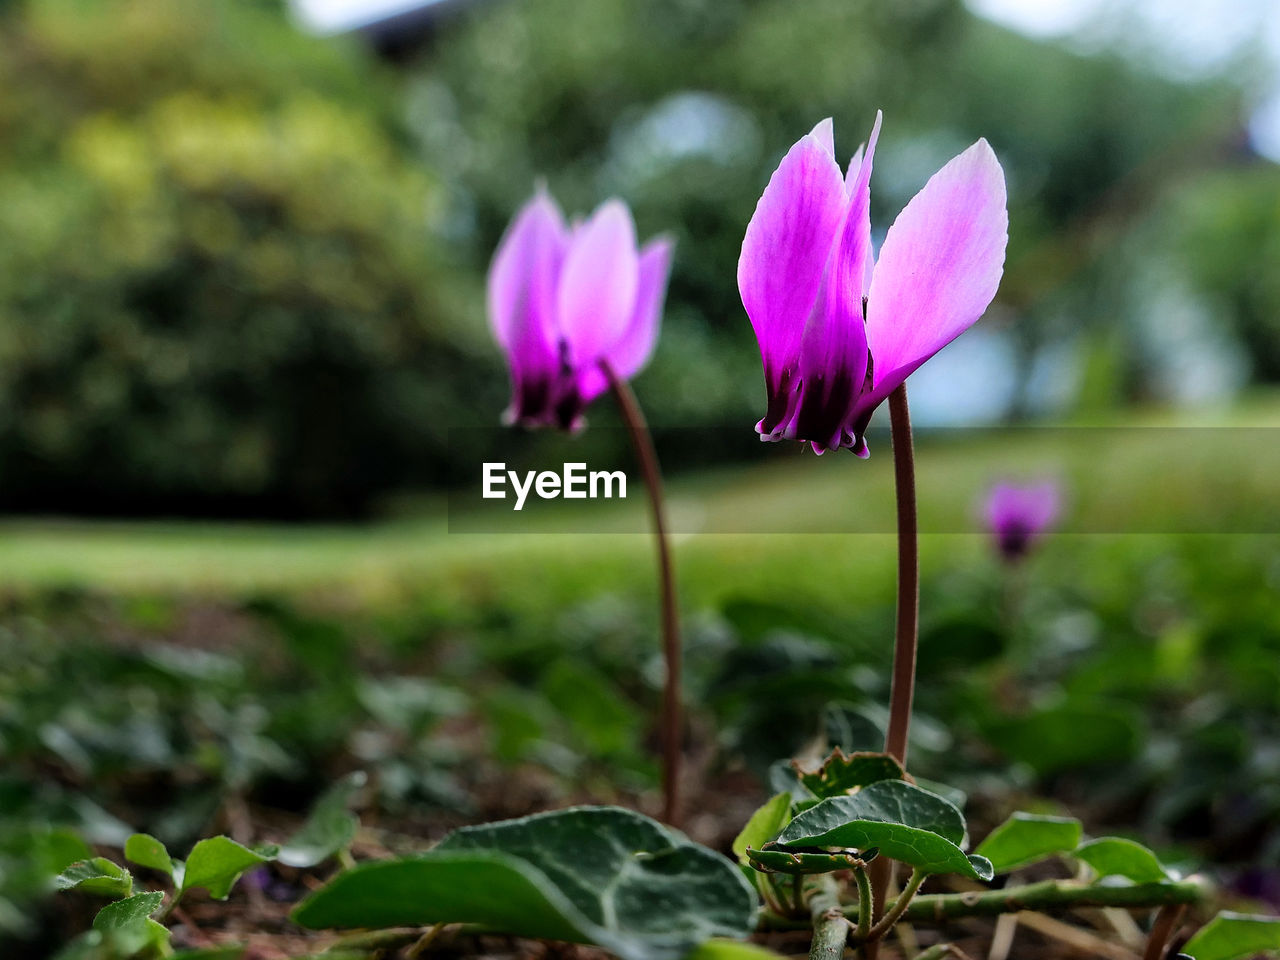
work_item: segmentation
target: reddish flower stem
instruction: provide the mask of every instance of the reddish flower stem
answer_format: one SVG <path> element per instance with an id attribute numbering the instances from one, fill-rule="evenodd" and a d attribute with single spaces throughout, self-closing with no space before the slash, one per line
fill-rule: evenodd
<path id="1" fill-rule="evenodd" d="M 906 767 L 909 727 L 913 700 L 918 638 L 919 579 L 917 507 L 912 436 L 905 383 L 889 394 L 891 440 L 894 458 L 898 543 L 898 584 L 895 639 L 890 698 L 890 709 L 885 750 Z M 883 856 L 871 864 L 873 891 L 872 919 L 879 924 L 883 917 L 886 892 L 892 878 L 892 862 Z M 867 960 L 875 960 L 879 945 L 874 939 L 863 947 Z"/>
<path id="2" fill-rule="evenodd" d="M 675 582 L 666 524 L 660 467 L 649 429 L 633 392 L 625 380 L 619 378 L 607 362 L 602 360 L 601 368 L 609 382 L 630 437 L 648 493 L 652 516 L 659 570 L 661 612 L 665 678 L 661 737 L 663 756 L 663 819 L 674 827 L 679 821 L 679 783 L 681 763 L 681 647 Z"/>
<path id="3" fill-rule="evenodd" d="M 895 640 L 889 718 L 885 750 L 906 767 L 908 737 L 914 690 L 918 637 L 919 584 L 917 528 L 917 510 L 911 425 L 905 383 L 891 393 L 889 399 L 891 433 L 895 470 L 898 537 L 898 587 Z"/>

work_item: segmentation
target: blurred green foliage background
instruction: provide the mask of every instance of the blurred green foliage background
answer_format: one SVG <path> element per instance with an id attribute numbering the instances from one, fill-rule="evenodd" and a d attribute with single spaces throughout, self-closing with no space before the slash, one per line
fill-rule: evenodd
<path id="1" fill-rule="evenodd" d="M 298 30 L 279 2 L 224 0 L 180 8 L 160 0 L 14 0 L 0 17 L 0 508 L 75 513 L 348 516 L 367 513 L 385 492 L 457 481 L 447 428 L 494 424 L 505 402 L 504 373 L 483 321 L 482 272 L 506 222 L 541 177 L 573 212 L 617 194 L 632 203 L 642 236 L 670 229 L 680 244 L 659 351 L 637 386 L 655 423 L 750 429 L 760 405 L 755 344 L 736 295 L 735 264 L 743 229 L 768 174 L 785 148 L 822 115 L 835 117 L 839 153 L 850 155 L 881 107 L 887 120 L 872 198 L 879 232 L 942 161 L 982 134 L 991 139 L 1010 177 L 1012 226 L 1006 281 L 963 367 L 989 371 L 986 403 L 950 414 L 975 418 L 1092 414 L 1135 401 L 1199 403 L 1280 378 L 1280 168 L 1252 152 L 1244 129 L 1257 75 L 1243 59 L 1189 80 L 1116 52 L 1077 53 L 991 24 L 956 0 L 862 1 L 472 0 L 398 36 L 391 60 L 360 36 L 321 40 Z"/>

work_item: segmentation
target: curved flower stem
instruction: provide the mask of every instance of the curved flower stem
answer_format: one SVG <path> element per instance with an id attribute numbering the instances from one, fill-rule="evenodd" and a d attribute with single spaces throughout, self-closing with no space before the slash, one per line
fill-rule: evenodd
<path id="1" fill-rule="evenodd" d="M 1177 927 L 1186 908 L 1185 904 L 1165 904 L 1158 912 L 1144 952 L 1143 960 L 1163 960 L 1168 948 L 1169 942 Z"/>
<path id="2" fill-rule="evenodd" d="M 665 679 L 661 738 L 663 754 L 663 819 L 674 827 L 679 821 L 679 783 L 681 760 L 681 646 L 674 572 L 667 534 L 660 468 L 650 432 L 635 396 L 626 381 L 618 377 L 606 360 L 600 366 L 616 398 L 620 412 L 629 434 L 648 492 L 652 515 L 659 570 Z"/>
<path id="3" fill-rule="evenodd" d="M 898 592 L 890 710 L 885 750 L 906 766 L 908 737 L 914 689 L 918 633 L 919 585 L 916 496 L 912 436 L 905 383 L 890 393 L 889 402 L 892 445 L 894 458 L 898 535 Z"/>
<path id="4" fill-rule="evenodd" d="M 894 459 L 897 513 L 898 587 L 889 719 L 884 750 L 905 766 L 914 688 L 918 635 L 919 590 L 917 509 L 913 445 L 905 382 L 889 395 L 891 440 Z M 874 885 L 872 921 L 881 923 L 885 896 L 891 880 L 892 862 L 881 857 L 871 865 L 871 878 Z M 877 951 L 873 940 L 865 950 L 869 960 L 875 960 Z"/>

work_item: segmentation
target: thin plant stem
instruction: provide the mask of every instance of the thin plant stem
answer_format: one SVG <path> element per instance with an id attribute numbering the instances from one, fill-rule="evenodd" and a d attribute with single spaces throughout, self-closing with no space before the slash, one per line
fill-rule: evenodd
<path id="1" fill-rule="evenodd" d="M 1087 908 L 1143 909 L 1174 905 L 1192 905 L 1204 902 L 1211 895 L 1211 888 L 1197 878 L 1174 882 L 1167 881 L 1119 886 L 1097 883 L 1086 884 L 1071 880 L 1049 880 L 1013 887 L 952 893 L 918 895 L 910 900 L 899 918 L 909 922 L 941 923 L 967 917 L 990 917 L 1025 911 L 1048 913 Z M 761 917 L 762 929 L 787 930 L 804 928 L 807 922 L 777 913 L 766 913 Z"/>
<path id="2" fill-rule="evenodd" d="M 914 898 L 905 911 L 905 919 L 938 923 L 960 917 L 991 916 L 1027 910 L 1041 912 L 1089 907 L 1147 908 L 1167 905 L 1194 904 L 1205 899 L 1207 891 L 1203 883 L 1193 880 L 1113 886 L 1100 884 L 1084 884 L 1063 880 L 1047 880 L 1023 886 L 970 892 L 922 895 Z"/>
<path id="3" fill-rule="evenodd" d="M 898 585 L 895 640 L 889 718 L 885 749 L 906 767 L 909 729 L 914 689 L 918 636 L 919 591 L 917 509 L 913 447 L 906 387 L 903 383 L 889 395 L 889 404 L 892 447 L 894 460 L 898 542 Z"/>
<path id="4" fill-rule="evenodd" d="M 866 940 L 870 928 L 873 896 L 870 879 L 865 868 L 855 868 L 854 872 L 859 892 L 858 909 L 858 920 L 855 932 L 855 937 L 860 940 Z"/>
<path id="5" fill-rule="evenodd" d="M 839 889 L 831 875 L 822 875 L 818 885 L 810 897 L 809 904 L 813 934 L 808 960 L 842 960 L 847 943 L 850 925 L 844 914 L 839 898 Z"/>
<path id="6" fill-rule="evenodd" d="M 406 952 L 406 960 L 417 960 L 424 956 L 447 925 L 443 922 L 438 922 L 427 929 L 422 935 Z"/>
<path id="7" fill-rule="evenodd" d="M 893 927 L 903 915 L 927 875 L 919 869 L 914 869 L 902 892 L 891 907 L 884 915 L 867 933 L 867 938 L 874 941 L 883 938 Z"/>
<path id="8" fill-rule="evenodd" d="M 679 784 L 681 765 L 681 645 L 674 571 L 666 525 L 661 473 L 651 434 L 634 394 L 625 380 L 619 377 L 606 361 L 601 361 L 601 368 L 614 394 L 633 446 L 649 496 L 659 571 L 662 632 L 665 675 L 661 736 L 663 757 L 663 820 L 672 825 L 678 825 L 680 816 L 679 799 Z"/>
<path id="9" fill-rule="evenodd" d="M 894 464 L 897 517 L 898 585 L 889 720 L 886 734 L 885 751 L 895 757 L 905 768 L 914 688 L 918 638 L 919 579 L 918 562 L 918 533 L 913 444 L 905 383 L 898 386 L 889 396 L 890 428 Z M 873 887 L 872 919 L 877 925 L 882 921 L 886 892 L 892 880 L 893 865 L 889 859 L 881 858 L 871 865 Z M 877 948 L 873 940 L 865 949 L 867 960 L 876 960 Z"/>
<path id="10" fill-rule="evenodd" d="M 1169 942 L 1179 923 L 1186 908 L 1185 904 L 1165 904 L 1158 912 L 1144 952 L 1143 960 L 1163 960 L 1167 950 Z"/>

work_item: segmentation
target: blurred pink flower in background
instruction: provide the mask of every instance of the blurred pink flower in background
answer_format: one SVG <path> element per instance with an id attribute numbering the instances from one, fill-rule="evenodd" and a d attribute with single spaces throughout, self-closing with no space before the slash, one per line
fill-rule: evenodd
<path id="1" fill-rule="evenodd" d="M 604 202 L 586 221 L 567 225 L 554 199 L 541 188 L 518 213 L 496 250 L 488 276 L 488 316 L 494 335 L 507 357 L 512 383 L 512 399 L 503 421 L 528 426 L 556 426 L 568 430 L 580 426 L 584 409 L 609 386 L 600 364 L 608 363 L 619 378 L 627 381 L 645 366 L 656 342 L 673 248 L 672 240 L 660 236 L 638 250 L 632 216 L 626 205 L 615 198 Z"/>
<path id="2" fill-rule="evenodd" d="M 1044 480 L 1036 483 L 1021 485 L 1005 482 L 996 483 L 987 494 L 984 509 L 985 522 L 1002 557 L 1011 563 L 1027 555 L 1035 540 L 1048 530 L 1058 517 L 1061 509 L 1060 487 L 1054 480 Z"/>

